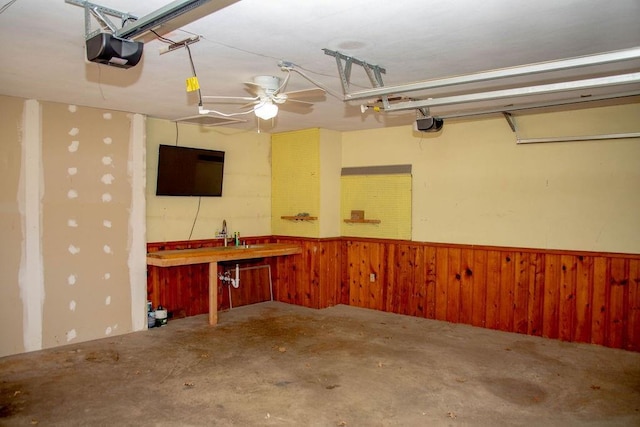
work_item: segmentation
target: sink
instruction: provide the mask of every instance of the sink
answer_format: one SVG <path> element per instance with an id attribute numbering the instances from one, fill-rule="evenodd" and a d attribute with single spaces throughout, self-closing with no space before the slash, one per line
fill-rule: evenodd
<path id="1" fill-rule="evenodd" d="M 219 246 L 210 248 L 208 249 L 215 250 L 219 250 L 223 251 L 232 250 L 253 249 L 257 249 L 265 247 L 265 245 L 261 244 L 251 244 L 249 245 L 241 245 L 237 246 L 233 245 L 226 246 Z"/>

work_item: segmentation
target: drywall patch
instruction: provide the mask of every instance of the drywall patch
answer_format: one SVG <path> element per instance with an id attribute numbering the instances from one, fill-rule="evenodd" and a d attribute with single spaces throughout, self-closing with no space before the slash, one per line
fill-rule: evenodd
<path id="1" fill-rule="evenodd" d="M 108 245 L 104 245 L 103 248 L 104 253 L 107 254 L 112 254 L 112 250 L 110 246 Z"/>
<path id="2" fill-rule="evenodd" d="M 107 306 L 111 304 L 111 296 L 107 296 L 105 299 L 105 305 L 107 305 Z"/>
<path id="3" fill-rule="evenodd" d="M 111 145 L 113 141 L 112 142 L 112 138 L 108 137 L 104 137 L 106 138 L 103 138 L 103 143 L 107 145 Z"/>
<path id="4" fill-rule="evenodd" d="M 79 147 L 79 141 L 77 140 L 73 140 L 68 147 L 68 151 L 71 153 L 77 152 Z"/>
<path id="5" fill-rule="evenodd" d="M 77 338 L 77 333 L 75 329 L 72 329 L 66 332 L 66 338 L 67 342 L 69 342 L 76 338 Z"/>
<path id="6" fill-rule="evenodd" d="M 78 224 L 76 220 L 74 219 L 68 219 L 67 223 L 68 227 L 73 228 L 77 228 L 78 226 Z"/>
<path id="7" fill-rule="evenodd" d="M 72 176 L 77 174 L 78 170 L 76 167 L 70 167 L 67 169 L 68 175 Z"/>
<path id="8" fill-rule="evenodd" d="M 112 114 L 110 113 L 104 113 L 103 116 L 104 119 L 107 120 L 111 120 L 112 118 Z"/>
<path id="9" fill-rule="evenodd" d="M 72 189 L 70 189 L 67 193 L 67 198 L 70 199 L 74 199 L 78 197 L 78 192 L 76 190 Z"/>
<path id="10" fill-rule="evenodd" d="M 102 156 L 102 161 L 103 165 L 107 166 L 112 165 L 113 161 L 113 159 L 109 156 L 104 156 L 103 158 Z"/>
<path id="11" fill-rule="evenodd" d="M 104 174 L 101 179 L 102 183 L 106 185 L 111 185 L 113 182 L 115 178 L 112 174 Z"/>
<path id="12" fill-rule="evenodd" d="M 72 286 L 76 284 L 77 279 L 76 275 L 72 274 L 68 276 L 67 281 L 68 285 Z"/>
<path id="13" fill-rule="evenodd" d="M 112 222 L 109 220 L 103 220 L 103 226 L 106 228 L 112 228 Z"/>
<path id="14" fill-rule="evenodd" d="M 68 248 L 69 253 L 73 255 L 77 255 L 80 251 L 80 248 L 75 246 L 72 244 L 70 244 Z"/>
<path id="15" fill-rule="evenodd" d="M 103 280 L 109 280 L 111 278 L 111 274 L 109 273 L 105 273 L 103 276 Z"/>
<path id="16" fill-rule="evenodd" d="M 110 193 L 103 193 L 101 198 L 102 202 L 107 203 L 111 202 L 112 201 L 112 197 Z"/>
<path id="17" fill-rule="evenodd" d="M 73 128 L 67 133 L 71 136 L 75 136 L 79 134 L 79 129 L 77 128 Z M 74 142 L 76 142 L 75 140 Z"/>
<path id="18" fill-rule="evenodd" d="M 75 105 L 69 105 L 68 107 L 68 111 L 72 113 L 78 112 L 77 111 L 77 106 Z"/>
<path id="19" fill-rule="evenodd" d="M 76 302 L 75 300 L 71 300 L 69 304 L 69 310 L 73 312 L 76 310 Z"/>
<path id="20" fill-rule="evenodd" d="M 45 297 L 43 265 L 42 234 L 42 198 L 44 191 L 44 184 L 42 162 L 42 125 L 40 104 L 35 100 L 26 100 L 23 118 L 23 130 L 20 177 L 17 197 L 23 235 L 21 258 L 19 272 L 19 281 L 20 295 L 23 306 L 23 339 L 25 351 L 42 350 L 43 324 L 43 308 Z"/>

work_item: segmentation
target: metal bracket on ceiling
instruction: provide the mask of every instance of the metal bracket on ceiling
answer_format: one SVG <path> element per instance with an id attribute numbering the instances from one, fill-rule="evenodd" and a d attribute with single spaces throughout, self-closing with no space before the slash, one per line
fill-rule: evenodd
<path id="1" fill-rule="evenodd" d="M 361 66 L 367 74 L 373 88 L 379 88 L 384 87 L 382 76 L 386 71 L 385 69 L 377 65 L 371 64 L 353 57 L 326 48 L 322 50 L 327 55 L 335 57 L 339 75 L 341 82 L 344 95 L 346 96 L 350 94 L 351 77 L 352 65 L 355 64 Z M 388 95 L 381 96 L 384 109 L 387 108 L 389 104 Z"/>
<path id="2" fill-rule="evenodd" d="M 111 33 L 114 34 L 128 22 L 137 20 L 139 18 L 126 12 L 122 12 L 82 0 L 65 0 L 66 3 L 83 7 L 85 11 L 85 38 L 87 40 L 106 29 Z M 96 19 L 101 26 L 101 28 L 96 30 L 91 30 L 91 19 L 92 15 Z M 120 26 L 118 27 L 110 20 L 109 16 L 121 19 Z"/>
<path id="3" fill-rule="evenodd" d="M 513 132 L 517 134 L 517 129 L 515 119 L 510 112 L 503 112 L 503 115 L 510 127 L 512 131 Z"/>
<path id="4" fill-rule="evenodd" d="M 640 60 L 640 47 L 623 50 L 501 69 L 393 86 L 386 86 L 374 84 L 374 88 L 362 90 L 350 91 L 349 83 L 351 64 L 355 63 L 362 66 L 370 73 L 375 71 L 374 67 L 363 61 L 326 49 L 325 54 L 336 57 L 340 77 L 343 83 L 344 97 L 343 101 L 347 102 L 375 98 L 383 99 L 383 108 L 377 107 L 378 111 L 393 112 L 413 109 L 423 113 L 431 108 L 504 100 L 514 98 L 528 98 L 523 101 L 509 106 L 481 107 L 458 111 L 447 114 L 439 114 L 438 118 L 466 117 L 520 110 L 566 105 L 598 100 L 622 98 L 640 95 L 640 74 L 636 68 L 628 72 L 622 72 L 595 77 L 529 86 L 514 85 L 505 89 L 478 91 L 460 94 L 459 86 L 489 82 L 496 82 L 502 79 L 512 78 L 570 70 L 583 67 L 602 66 Z M 443 91 L 438 97 L 396 98 L 392 104 L 388 101 L 390 96 L 398 97 L 401 93 L 430 91 L 436 89 Z M 610 88 L 605 94 L 577 93 L 579 91 Z M 534 96 L 550 98 L 542 101 L 530 101 Z M 369 107 L 361 106 L 363 112 Z M 511 127 L 515 122 L 509 121 Z"/>

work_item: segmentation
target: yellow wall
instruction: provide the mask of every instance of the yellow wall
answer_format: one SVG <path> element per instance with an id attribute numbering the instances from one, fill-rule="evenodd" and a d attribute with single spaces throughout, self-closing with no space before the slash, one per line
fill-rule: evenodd
<path id="1" fill-rule="evenodd" d="M 363 131 L 345 132 L 342 136 L 342 167 L 402 164 L 412 164 L 413 184 L 412 212 L 413 224 L 412 240 L 420 241 L 544 248 L 640 253 L 640 139 L 515 145 L 516 137 L 503 117 L 475 120 L 447 121 L 441 134 L 415 133 L 410 126 Z M 517 116 L 517 123 L 524 137 L 543 137 L 591 133 L 640 132 L 640 103 L 621 106 L 579 110 L 563 113 L 551 113 Z"/>
<path id="2" fill-rule="evenodd" d="M 398 174 L 394 175 L 348 175 L 342 177 L 341 193 L 342 197 L 341 208 L 341 230 L 343 236 L 381 238 L 410 240 L 412 227 L 411 196 L 412 178 L 410 174 Z M 364 210 L 365 219 L 381 221 L 378 223 L 353 223 L 345 222 L 344 219 L 351 219 L 351 210 Z"/>
<path id="3" fill-rule="evenodd" d="M 341 160 L 341 133 L 334 131 L 314 128 L 300 131 L 279 133 L 272 136 L 273 161 L 272 166 L 272 233 L 276 235 L 285 235 L 305 237 L 335 237 L 340 235 L 340 182 Z M 281 218 L 285 216 L 295 216 L 301 213 L 306 213 L 318 219 L 306 221 L 294 221 Z"/>
<path id="4" fill-rule="evenodd" d="M 285 235 L 307 237 L 319 237 L 320 207 L 320 129 L 310 129 L 302 131 L 281 133 L 272 136 L 273 167 L 272 172 L 272 232 L 276 235 Z M 319 218 L 311 221 L 294 221 L 282 219 L 282 216 L 294 216 L 305 213 L 312 217 Z"/>
<path id="5" fill-rule="evenodd" d="M 341 222 L 340 213 L 340 180 L 342 163 L 341 160 L 341 150 L 342 145 L 340 132 L 320 129 L 320 184 L 319 237 L 333 237 L 340 236 L 340 226 Z"/>
<path id="6" fill-rule="evenodd" d="M 211 239 L 221 229 L 222 221 L 226 220 L 229 233 L 239 232 L 241 236 L 271 235 L 271 186 L 270 135 L 263 133 L 239 131 L 222 127 L 205 127 L 189 124 L 178 124 L 165 120 L 150 118 L 147 121 L 147 183 L 146 187 L 147 209 L 147 238 L 149 242 L 188 240 L 191 233 L 191 239 Z M 176 132 L 178 136 L 178 145 L 183 146 L 220 150 L 225 152 L 223 191 L 222 197 L 193 197 L 155 196 L 156 189 L 158 150 L 159 144 L 176 145 Z"/>

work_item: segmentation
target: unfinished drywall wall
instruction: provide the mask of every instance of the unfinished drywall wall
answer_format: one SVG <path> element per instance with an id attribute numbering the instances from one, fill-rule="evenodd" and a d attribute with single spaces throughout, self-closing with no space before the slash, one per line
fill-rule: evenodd
<path id="1" fill-rule="evenodd" d="M 24 351 L 23 330 L 23 306 L 21 302 L 21 292 L 18 279 L 19 275 L 24 241 L 22 232 L 20 207 L 18 199 L 18 191 L 20 180 L 22 152 L 21 139 L 24 108 L 24 100 L 17 98 L 0 96 L 0 141 L 0 182 L 0 233 L 2 240 L 0 247 L 0 356 Z"/>
<path id="2" fill-rule="evenodd" d="M 144 192 L 144 118 L 140 115 L 48 102 L 2 98 L 2 106 L 11 112 L 1 124 L 0 131 L 9 146 L 2 151 L 4 158 L 15 161 L 2 172 L 9 186 L 1 195 L 7 199 L 8 218 L 18 231 L 8 230 L 9 241 L 3 239 L 2 250 L 8 254 L 2 261 L 5 285 L 0 289 L 2 303 L 7 305 L 11 321 L 3 322 L 0 355 L 19 353 L 130 332 L 145 327 L 146 276 L 145 271 L 145 237 Z M 16 135 L 16 110 L 23 110 L 17 126 L 21 131 Z M 20 146 L 20 156 L 16 154 L 15 146 Z"/>
<path id="3" fill-rule="evenodd" d="M 342 162 L 344 167 L 409 163 L 413 165 L 412 239 L 418 241 L 613 252 L 640 253 L 640 140 L 632 139 L 517 145 L 516 138 L 505 119 L 499 117 L 471 120 L 447 121 L 441 134 L 415 133 L 410 126 L 376 130 L 347 132 L 343 134 Z M 532 137 L 639 131 L 640 103 L 628 105 L 583 109 L 568 112 L 518 116 L 517 122 L 524 135 Z"/>
<path id="4" fill-rule="evenodd" d="M 146 191 L 147 205 L 147 238 L 149 242 L 157 242 L 196 239 L 211 239 L 221 229 L 222 221 L 226 220 L 229 232 L 239 232 L 241 236 L 258 236 L 270 234 L 271 189 L 270 135 L 253 131 L 242 131 L 221 127 L 206 127 L 190 124 L 182 124 L 160 119 L 148 118 L 147 123 Z M 223 197 L 176 197 L 155 195 L 157 174 L 158 148 L 160 144 L 202 148 L 225 151 L 223 190 Z"/>

